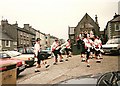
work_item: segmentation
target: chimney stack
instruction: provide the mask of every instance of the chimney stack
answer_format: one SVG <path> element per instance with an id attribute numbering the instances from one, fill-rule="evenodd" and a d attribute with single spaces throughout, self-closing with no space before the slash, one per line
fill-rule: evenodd
<path id="1" fill-rule="evenodd" d="M 98 18 L 96 14 L 95 16 L 95 20 L 96 24 L 100 25 L 98 23 Z"/>
<path id="2" fill-rule="evenodd" d="M 29 24 L 24 24 L 24 29 L 30 30 L 29 29 Z"/>

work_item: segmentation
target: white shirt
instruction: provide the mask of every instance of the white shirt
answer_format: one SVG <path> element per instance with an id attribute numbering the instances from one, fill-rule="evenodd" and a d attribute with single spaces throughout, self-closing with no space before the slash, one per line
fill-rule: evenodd
<path id="1" fill-rule="evenodd" d="M 62 45 L 60 46 L 65 46 L 66 48 L 70 48 L 70 42 L 66 41 L 68 42 L 66 42 Z"/>
<path id="2" fill-rule="evenodd" d="M 102 44 L 102 41 L 99 39 L 95 39 L 94 42 L 95 47 L 101 48 Z"/>
<path id="3" fill-rule="evenodd" d="M 40 53 L 40 48 L 41 50 L 40 45 L 37 41 L 36 44 L 34 46 L 34 52 L 37 57 L 38 53 L 39 51 Z"/>
<path id="4" fill-rule="evenodd" d="M 56 49 L 59 45 L 60 44 L 56 42 L 52 42 L 54 43 L 51 45 L 51 51 L 57 50 Z"/>
<path id="5" fill-rule="evenodd" d="M 90 40 L 86 38 L 83 39 L 83 40 L 85 44 L 85 47 L 91 47 Z"/>

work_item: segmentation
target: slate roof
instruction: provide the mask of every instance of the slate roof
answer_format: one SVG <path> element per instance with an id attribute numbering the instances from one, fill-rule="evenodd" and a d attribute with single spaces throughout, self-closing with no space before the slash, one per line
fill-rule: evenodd
<path id="1" fill-rule="evenodd" d="M 78 21 L 78 25 L 76 27 L 79 25 L 82 25 L 80 24 L 82 20 L 83 22 L 83 18 L 84 19 L 88 20 L 88 17 L 91 18 L 92 21 L 99 27 L 97 23 L 86 13 L 80 21 L 79 23 Z M 85 25 L 79 26 L 82 28 L 84 28 L 84 26 L 87 28 L 93 28 L 94 26 L 90 24 L 90 23 L 86 21 Z"/>
<path id="2" fill-rule="evenodd" d="M 0 27 L 0 40 L 14 40 L 8 36 L 5 32 L 4 33 Z"/>
<path id="3" fill-rule="evenodd" d="M 17 29 L 24 32 L 34 35 L 35 35 L 35 34 L 28 30 L 23 28 L 18 27 Z"/>
<path id="4" fill-rule="evenodd" d="M 119 22 L 120 20 L 120 15 L 117 15 L 113 20 L 112 18 L 111 22 Z"/>
<path id="5" fill-rule="evenodd" d="M 81 23 L 80 28 L 93 28 L 94 26 L 89 23 L 85 23 L 84 25 L 82 24 Z"/>

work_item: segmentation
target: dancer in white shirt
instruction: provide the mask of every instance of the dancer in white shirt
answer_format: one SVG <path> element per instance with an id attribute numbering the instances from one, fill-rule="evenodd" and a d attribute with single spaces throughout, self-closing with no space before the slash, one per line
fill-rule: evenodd
<path id="1" fill-rule="evenodd" d="M 57 65 L 56 64 L 58 61 L 58 54 L 60 57 L 60 62 L 63 62 L 63 58 L 60 51 L 61 47 L 59 44 L 59 43 L 58 39 L 55 39 L 55 40 L 51 46 L 51 51 L 53 52 L 54 56 L 55 56 L 53 65 Z"/>
<path id="2" fill-rule="evenodd" d="M 71 57 L 72 49 L 71 48 L 70 39 L 68 39 L 67 42 L 66 41 L 63 45 L 65 46 L 65 50 L 67 55 L 67 59 L 69 57 Z"/>
<path id="3" fill-rule="evenodd" d="M 85 36 L 83 40 L 85 44 L 86 57 L 87 67 L 90 67 L 89 61 L 90 53 L 91 43 L 90 45 L 89 35 L 88 34 L 86 35 Z"/>
<path id="4" fill-rule="evenodd" d="M 95 50 L 95 54 L 97 61 L 95 62 L 100 63 L 101 62 L 100 57 L 100 51 L 102 44 L 102 43 L 98 36 L 95 36 L 94 45 Z"/>
<path id="5" fill-rule="evenodd" d="M 40 62 L 44 60 L 44 58 L 41 54 L 40 51 L 41 53 L 40 40 L 42 39 L 38 38 L 37 37 L 36 42 L 34 46 L 34 51 L 35 57 L 37 60 L 37 62 L 35 72 L 39 72 L 39 68 L 42 66 L 40 64 L 42 63 Z M 46 68 L 50 66 L 48 65 L 46 61 L 45 64 Z"/>

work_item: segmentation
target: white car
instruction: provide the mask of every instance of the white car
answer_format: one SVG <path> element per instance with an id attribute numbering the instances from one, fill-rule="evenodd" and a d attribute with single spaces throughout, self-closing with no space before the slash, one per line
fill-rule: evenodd
<path id="1" fill-rule="evenodd" d="M 116 38 L 108 40 L 106 44 L 104 45 L 102 45 L 102 46 L 104 53 L 115 53 L 120 54 L 120 38 Z"/>
<path id="2" fill-rule="evenodd" d="M 33 66 L 34 62 L 34 55 L 27 54 L 23 54 L 19 52 L 15 51 L 3 51 L 13 58 L 19 59 L 25 61 L 26 66 Z"/>

